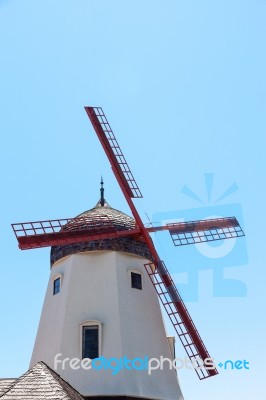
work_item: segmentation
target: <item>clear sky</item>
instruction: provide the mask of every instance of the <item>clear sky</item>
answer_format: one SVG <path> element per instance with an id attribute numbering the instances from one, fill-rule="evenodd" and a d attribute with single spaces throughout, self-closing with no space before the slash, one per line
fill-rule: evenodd
<path id="1" fill-rule="evenodd" d="M 185 1 L 59 0 L 0 0 L 0 70 L 1 193 L 0 246 L 1 252 L 0 311 L 1 319 L 0 342 L 0 377 L 15 377 L 27 371 L 49 275 L 49 249 L 22 251 L 18 249 L 10 224 L 16 222 L 72 217 L 94 206 L 98 199 L 100 175 L 104 176 L 107 201 L 114 207 L 128 213 L 127 206 L 83 108 L 87 105 L 102 106 L 108 118 L 144 196 L 135 203 L 146 222 L 146 214 L 154 221 L 203 218 L 207 216 L 235 214 L 243 226 L 247 236 L 228 248 L 224 242 L 218 245 L 219 257 L 210 255 L 213 249 L 173 248 L 170 239 L 164 235 L 155 238 L 159 251 L 180 287 L 193 318 L 212 356 L 219 362 L 245 360 L 250 361 L 250 370 L 222 370 L 217 377 L 200 382 L 193 371 L 182 370 L 179 374 L 180 382 L 186 400 L 262 399 L 266 396 L 264 364 L 265 356 L 265 268 L 264 245 L 265 165 L 266 13 L 266 0 L 189 0 Z M 184 357 L 183 348 L 177 343 L 177 356 Z M 231 187 L 233 193 L 218 200 Z M 199 199 L 188 196 L 189 188 Z M 173 329 L 167 324 L 170 334 Z"/>

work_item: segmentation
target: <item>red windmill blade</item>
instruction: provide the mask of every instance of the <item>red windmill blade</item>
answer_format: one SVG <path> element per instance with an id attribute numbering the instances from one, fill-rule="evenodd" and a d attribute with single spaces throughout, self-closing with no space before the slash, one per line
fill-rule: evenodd
<path id="1" fill-rule="evenodd" d="M 137 225 L 139 228 L 148 248 L 149 248 L 155 262 L 145 265 L 146 269 L 157 292 L 169 316 L 190 360 L 198 367 L 203 368 L 194 368 L 199 378 L 203 379 L 218 374 L 216 369 L 207 369 L 205 365 L 205 360 L 211 358 L 197 330 L 165 265 L 161 260 L 155 248 L 148 232 L 132 200 L 135 197 L 139 197 L 140 192 L 135 180 L 128 166 L 111 128 L 102 109 L 97 107 L 84 107 L 87 113 L 110 162 L 115 175 L 122 191 L 130 208 Z M 130 174 L 123 172 L 130 171 Z"/>
<path id="2" fill-rule="evenodd" d="M 165 230 L 168 230 L 172 238 L 173 242 L 175 246 L 179 246 L 198 243 L 220 240 L 229 239 L 236 237 L 246 236 L 245 235 L 235 217 L 228 217 L 224 218 L 220 218 L 201 220 L 185 222 L 173 223 L 166 224 L 165 226 L 160 226 L 147 228 L 148 232 L 153 232 Z"/>
<path id="3" fill-rule="evenodd" d="M 109 238 L 115 238 L 127 235 L 135 235 L 141 233 L 138 228 L 134 229 L 117 231 L 110 221 L 108 215 L 96 218 L 81 217 L 64 219 L 18 223 L 12 224 L 13 230 L 16 236 L 21 250 L 31 249 L 44 247 L 64 245 L 86 242 L 90 240 L 97 240 Z M 87 228 L 80 228 L 83 224 Z"/>
<path id="4" fill-rule="evenodd" d="M 115 230 L 107 215 L 97 219 L 93 218 L 83 217 L 12 224 L 13 229 L 18 241 L 20 249 L 28 249 L 69 244 L 131 235 L 141 236 L 152 254 L 153 262 L 146 264 L 145 267 L 160 299 L 166 310 L 184 347 L 187 354 L 194 366 L 198 376 L 201 380 L 219 373 L 216 369 L 209 369 L 204 363 L 210 356 L 190 316 L 164 263 L 160 259 L 151 239 L 149 233 L 162 230 L 168 230 L 176 246 L 181 245 L 228 238 L 245 235 L 234 217 L 178 223 L 146 228 L 131 199 L 143 197 L 108 122 L 101 108 L 85 107 L 87 113 L 111 164 L 112 168 L 127 201 L 136 222 L 135 228 L 119 231 Z"/>
<path id="5" fill-rule="evenodd" d="M 115 230 L 107 215 L 101 217 L 95 218 L 82 217 L 19 223 L 12 224 L 13 230 L 16 236 L 21 250 L 86 242 L 89 240 L 95 240 L 119 237 L 127 235 L 134 235 L 141 234 L 141 230 L 137 226 L 133 229 L 119 231 Z M 146 230 L 150 233 L 158 231 L 168 230 L 176 246 L 180 246 L 188 244 L 199 243 L 216 240 L 229 239 L 233 237 L 245 236 L 235 217 L 228 218 L 221 218 L 169 224 L 153 227 L 147 227 Z M 81 229 L 82 224 L 86 226 L 86 229 Z"/>

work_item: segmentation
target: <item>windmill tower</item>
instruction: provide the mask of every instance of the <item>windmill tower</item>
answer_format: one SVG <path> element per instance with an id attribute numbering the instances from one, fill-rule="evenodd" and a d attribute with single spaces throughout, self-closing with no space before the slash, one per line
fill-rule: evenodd
<path id="1" fill-rule="evenodd" d="M 51 246 L 51 273 L 35 345 L 30 366 L 39 361 L 44 361 L 58 372 L 85 396 L 102 398 L 123 397 L 170 400 L 174 399 L 181 400 L 182 396 L 174 369 L 155 370 L 151 375 L 137 367 L 129 369 L 127 364 L 117 373 L 103 364 L 100 371 L 95 368 L 88 371 L 78 367 L 79 359 L 113 359 L 114 364 L 125 357 L 130 360 L 156 358 L 174 358 L 174 353 L 171 342 L 167 339 L 158 302 L 159 298 L 174 327 L 188 358 L 191 362 L 200 380 L 217 375 L 218 371 L 209 362 L 211 358 L 173 281 L 166 266 L 159 256 L 149 234 L 156 231 L 168 230 L 175 246 L 179 246 L 244 236 L 243 232 L 236 218 L 230 217 L 168 224 L 163 226 L 145 226 L 134 204 L 132 199 L 143 197 L 141 193 L 102 109 L 97 107 L 84 107 L 109 160 L 116 178 L 132 213 L 132 218 L 110 207 L 104 198 L 103 183 L 101 189 L 101 198 L 94 208 L 81 214 L 75 218 L 12 224 L 13 229 L 18 241 L 20 249 L 31 249 L 40 247 Z"/>
<path id="2" fill-rule="evenodd" d="M 118 396 L 138 397 L 149 399 L 182 399 L 182 397 L 175 370 L 155 371 L 149 376 L 147 370 L 138 370 L 145 359 L 165 357 L 169 359 L 173 358 L 172 350 L 165 331 L 157 295 L 143 265 L 152 261 L 151 253 L 141 238 L 137 235 L 133 237 L 124 236 L 117 238 L 93 240 L 87 242 L 51 247 L 51 272 L 30 367 L 43 360 L 84 396 Z M 79 216 L 79 229 L 87 229 L 92 220 L 98 221 L 106 216 L 117 232 L 133 229 L 135 225 L 134 219 L 113 208 L 105 201 L 102 183 L 101 198 L 95 207 Z M 82 360 L 85 356 L 91 359 L 98 357 L 108 360 L 113 359 L 113 367 L 99 370 L 72 369 L 68 360 L 63 365 L 65 358 Z M 125 355 L 129 361 L 136 359 L 136 369 L 113 369 Z M 69 230 L 77 229 L 76 224 L 69 223 Z M 98 364 L 104 366 L 104 362 Z"/>

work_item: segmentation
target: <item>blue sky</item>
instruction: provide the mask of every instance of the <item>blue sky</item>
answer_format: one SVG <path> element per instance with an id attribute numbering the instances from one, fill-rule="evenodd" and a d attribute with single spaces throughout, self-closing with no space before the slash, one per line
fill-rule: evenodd
<path id="1" fill-rule="evenodd" d="M 234 257 L 211 261 L 193 248 L 173 249 L 170 239 L 164 236 L 155 238 L 160 253 L 186 296 L 187 273 L 193 277 L 198 299 L 186 303 L 212 356 L 219 361 L 245 359 L 250 362 L 250 370 L 221 371 L 217 377 L 200 382 L 192 371 L 181 370 L 179 376 L 185 399 L 238 399 L 261 398 L 266 395 L 264 380 L 265 338 L 265 292 L 264 231 L 263 227 L 265 186 L 265 119 L 266 59 L 265 55 L 266 5 L 265 0 L 177 1 L 156 1 L 89 0 L 65 1 L 0 0 L 0 61 L 1 197 L 0 246 L 2 258 L 0 300 L 1 327 L 0 336 L 0 377 L 13 377 L 23 373 L 28 367 L 49 274 L 49 249 L 19 251 L 10 224 L 16 222 L 71 217 L 93 206 L 98 201 L 100 174 L 104 176 L 107 200 L 114 207 L 128 212 L 127 206 L 83 108 L 87 105 L 102 106 L 108 118 L 144 196 L 135 203 L 142 216 L 153 220 L 183 217 L 201 218 L 206 214 L 236 212 L 246 232 L 246 238 L 234 250 Z M 236 279 L 238 284 L 230 295 L 213 296 L 214 278 L 220 272 L 228 279 Z M 208 199 L 205 183 L 205 174 L 213 174 L 212 197 Z M 235 182 L 239 189 L 216 204 L 217 199 Z M 202 202 L 197 202 L 182 193 L 184 185 L 193 190 Z M 177 354 L 183 356 L 183 349 L 177 344 Z"/>

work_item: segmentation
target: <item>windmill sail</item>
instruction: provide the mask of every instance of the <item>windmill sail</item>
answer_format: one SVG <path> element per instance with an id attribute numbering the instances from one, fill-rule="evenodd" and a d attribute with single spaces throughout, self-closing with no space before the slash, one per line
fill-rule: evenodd
<path id="1" fill-rule="evenodd" d="M 116 154 L 116 148 L 120 148 L 112 131 L 112 139 L 116 146 L 107 145 L 109 132 L 111 128 L 101 108 L 93 107 L 85 107 L 87 113 L 99 139 L 102 144 L 123 193 L 130 208 L 143 237 L 153 257 L 153 263 L 149 264 L 146 269 L 157 292 L 177 332 L 180 331 L 178 334 L 185 349 L 191 361 L 198 359 L 198 363 L 195 369 L 200 379 L 204 379 L 219 373 L 215 368 L 210 370 L 205 364 L 205 360 L 211 358 L 179 294 L 165 265 L 160 259 L 151 239 L 148 231 L 144 225 L 140 216 L 132 200 L 132 194 L 128 187 L 128 178 L 127 173 L 124 173 L 120 166 L 121 160 Z M 104 125 L 109 129 L 102 129 L 102 119 L 104 115 Z M 129 168 L 123 155 L 123 164 Z M 134 182 L 134 186 L 138 187 L 134 178 L 132 177 L 132 182 Z M 175 316 L 177 323 L 173 322 L 172 316 Z"/>

